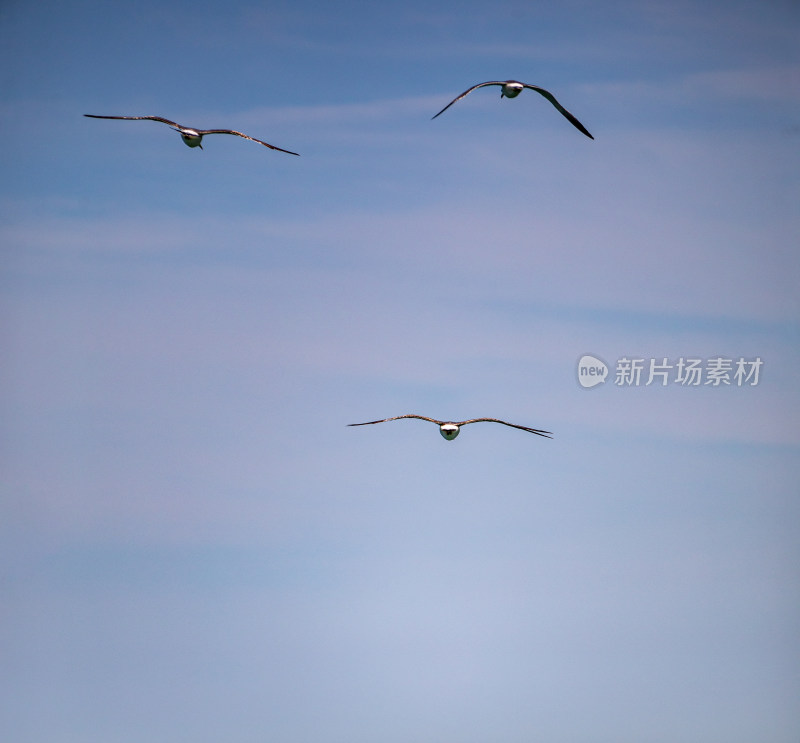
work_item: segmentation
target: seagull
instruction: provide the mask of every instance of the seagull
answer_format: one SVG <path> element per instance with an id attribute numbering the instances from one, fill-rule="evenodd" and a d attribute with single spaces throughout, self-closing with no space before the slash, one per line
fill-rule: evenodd
<path id="1" fill-rule="evenodd" d="M 556 109 L 574 125 L 574 126 L 591 139 L 595 139 L 582 124 L 568 111 L 558 102 L 552 93 L 540 87 L 512 80 L 506 81 L 491 81 L 478 84 L 473 86 L 457 97 L 449 103 L 431 119 L 434 119 L 455 103 L 463 98 L 476 89 L 487 86 L 501 86 L 501 98 L 515 98 L 526 88 L 534 91 L 542 95 L 554 105 Z"/>
<path id="2" fill-rule="evenodd" d="M 401 419 L 413 418 L 431 422 L 438 425 L 442 436 L 448 441 L 452 440 L 458 436 L 461 426 L 478 422 L 490 422 L 499 423 L 514 428 L 522 430 L 548 438 L 552 438 L 552 433 L 547 431 L 527 427 L 510 423 L 494 418 L 478 418 L 457 422 L 442 421 L 427 417 L 413 414 L 406 414 L 385 419 L 353 424 L 348 424 L 348 426 L 358 426 L 369 425 Z"/>
<path id="3" fill-rule="evenodd" d="M 290 154 L 299 156 L 298 154 L 272 145 L 263 141 L 234 130 L 222 129 L 199 130 L 183 126 L 167 119 L 157 116 L 110 116 L 85 114 L 86 117 L 102 119 L 129 120 L 150 120 L 160 122 L 168 125 L 174 130 L 179 132 L 185 144 L 190 147 L 202 147 L 202 137 L 208 134 L 224 134 L 235 135 L 258 143 L 268 148 Z"/>

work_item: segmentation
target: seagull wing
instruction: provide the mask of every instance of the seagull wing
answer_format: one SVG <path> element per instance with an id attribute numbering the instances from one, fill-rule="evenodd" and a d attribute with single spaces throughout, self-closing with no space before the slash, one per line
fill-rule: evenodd
<path id="1" fill-rule="evenodd" d="M 432 422 L 438 425 L 442 425 L 443 421 L 438 420 L 423 416 L 411 414 L 405 414 L 407 415 L 402 415 L 379 420 L 353 424 L 348 424 L 348 426 L 357 426 L 368 425 L 401 419 L 414 418 Z"/>
<path id="2" fill-rule="evenodd" d="M 164 123 L 171 126 L 181 129 L 186 128 L 174 122 L 159 116 L 115 116 L 97 115 L 85 114 L 84 116 L 92 118 L 105 119 L 128 120 L 151 120 Z"/>
<path id="3" fill-rule="evenodd" d="M 198 135 L 217 134 L 224 134 L 235 135 L 258 143 L 271 149 L 280 151 L 285 153 L 299 156 L 299 154 L 272 145 L 263 141 L 234 130 L 222 129 L 214 129 L 210 130 L 197 130 Z"/>
<path id="4" fill-rule="evenodd" d="M 505 82 L 497 81 L 490 81 L 475 85 L 470 88 L 447 104 L 445 107 L 434 116 L 432 118 L 433 120 L 455 103 L 462 99 L 477 88 L 493 85 L 503 85 Z"/>
<path id="5" fill-rule="evenodd" d="M 529 432 L 548 438 L 552 438 L 552 433 L 547 431 L 532 428 L 510 423 L 494 418 L 476 418 L 456 423 L 456 425 L 461 426 L 472 423 L 479 422 L 493 422 L 502 424 L 511 427 Z"/>
<path id="6" fill-rule="evenodd" d="M 528 84 L 524 84 L 525 88 L 530 89 L 540 94 L 552 103 L 556 109 L 576 127 L 580 131 L 593 140 L 594 138 L 585 127 L 581 124 L 579 120 L 561 105 L 552 93 L 540 87 Z"/>

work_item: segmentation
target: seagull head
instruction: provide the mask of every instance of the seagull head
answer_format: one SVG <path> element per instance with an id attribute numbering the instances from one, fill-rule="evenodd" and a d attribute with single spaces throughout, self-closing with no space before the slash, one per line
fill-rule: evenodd
<path id="1" fill-rule="evenodd" d="M 185 128 L 169 127 L 180 133 L 182 139 L 187 146 L 192 147 L 200 147 L 202 150 L 202 139 L 203 135 L 198 133 L 196 130 Z"/>
<path id="2" fill-rule="evenodd" d="M 501 98 L 504 97 L 513 98 L 519 95 L 524 88 L 524 84 L 514 81 L 508 81 L 501 86 Z"/>
<path id="3" fill-rule="evenodd" d="M 443 437 L 447 440 L 452 440 L 458 436 L 459 432 L 459 426 L 453 423 L 444 423 L 440 425 L 440 432 Z"/>

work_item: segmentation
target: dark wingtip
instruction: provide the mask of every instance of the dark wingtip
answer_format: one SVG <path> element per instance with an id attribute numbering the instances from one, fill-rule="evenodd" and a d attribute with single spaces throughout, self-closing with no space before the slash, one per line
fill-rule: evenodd
<path id="1" fill-rule="evenodd" d="M 566 117 L 573 125 L 577 129 L 586 136 L 594 141 L 593 135 L 582 125 L 580 121 L 576 118 L 570 114 Z"/>

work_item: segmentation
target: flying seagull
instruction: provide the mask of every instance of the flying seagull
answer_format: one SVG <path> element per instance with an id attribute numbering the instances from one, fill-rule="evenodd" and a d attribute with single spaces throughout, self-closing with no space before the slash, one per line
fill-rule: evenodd
<path id="1" fill-rule="evenodd" d="M 552 93 L 540 87 L 511 80 L 506 81 L 491 81 L 478 84 L 473 86 L 457 97 L 449 103 L 431 119 L 434 119 L 455 103 L 463 98 L 476 89 L 487 86 L 501 86 L 501 98 L 515 98 L 526 88 L 534 91 L 540 94 L 550 101 L 561 114 L 566 118 L 579 130 L 590 138 L 595 139 L 582 124 L 568 111 L 558 102 Z"/>
<path id="2" fill-rule="evenodd" d="M 102 119 L 129 120 L 150 120 L 160 122 L 168 125 L 174 130 L 179 132 L 185 144 L 190 147 L 202 147 L 202 137 L 208 134 L 224 134 L 235 135 L 258 143 L 268 148 L 290 154 L 299 156 L 298 154 L 272 145 L 263 141 L 234 130 L 222 129 L 199 130 L 182 126 L 170 120 L 157 116 L 109 116 L 85 114 L 86 117 Z"/>
<path id="3" fill-rule="evenodd" d="M 347 425 L 352 426 L 358 426 L 369 425 L 401 419 L 413 418 L 431 422 L 438 425 L 442 436 L 447 440 L 452 440 L 457 437 L 461 426 L 478 422 L 490 422 L 499 423 L 514 428 L 522 430 L 548 438 L 552 438 L 551 432 L 527 427 L 510 423 L 494 418 L 478 418 L 457 422 L 442 421 L 423 416 L 411 414 L 406 414 L 385 419 Z"/>

